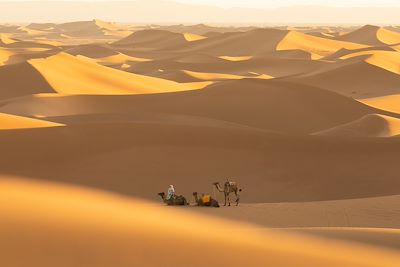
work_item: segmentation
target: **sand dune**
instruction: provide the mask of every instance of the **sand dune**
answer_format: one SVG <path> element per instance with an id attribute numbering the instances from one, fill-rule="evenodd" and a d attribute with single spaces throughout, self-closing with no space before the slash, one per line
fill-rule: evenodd
<path id="1" fill-rule="evenodd" d="M 369 57 L 364 61 L 366 62 L 373 65 L 380 67 L 384 69 L 400 75 L 400 52 L 388 51 L 375 50 L 371 50 L 369 51 L 364 51 L 346 55 L 346 56 L 341 57 L 341 59 L 345 59 L 362 56 L 366 55 Z"/>
<path id="2" fill-rule="evenodd" d="M 10 37 L 9 35 L 5 34 L 0 34 L 0 45 L 8 45 L 16 42 L 18 41 L 11 38 Z"/>
<path id="3" fill-rule="evenodd" d="M 183 92 L 171 94 L 157 94 L 148 96 L 116 97 L 39 97 L 30 97 L 6 103 L 0 110 L 11 114 L 26 115 L 39 114 L 43 116 L 59 116 L 83 113 L 107 113 L 111 111 L 115 113 L 149 112 L 165 114 L 180 114 L 190 116 L 198 116 L 231 122 L 262 129 L 293 134 L 307 134 L 326 129 L 355 120 L 365 115 L 378 112 L 376 110 L 349 98 L 313 87 L 271 80 L 255 79 L 238 80 L 221 82 L 211 85 L 204 90 Z M 78 108 L 75 103 L 80 103 L 84 101 L 83 109 Z M 74 107 L 66 110 L 60 108 L 64 105 Z M 299 117 L 308 119 L 300 122 Z M 315 106 L 311 103 L 321 103 Z M 224 107 L 223 112 L 220 107 Z M 337 110 L 338 105 L 341 109 Z"/>
<path id="4" fill-rule="evenodd" d="M 1 49 L 0 47 L 0 66 L 5 65 L 7 61 L 8 61 L 10 57 L 15 55 L 16 54 L 11 51 L 6 49 Z"/>
<path id="5" fill-rule="evenodd" d="M 304 229 L 317 228 L 319 227 L 328 230 L 332 227 L 340 227 L 344 230 L 347 228 L 354 230 L 358 228 L 363 229 L 398 229 L 400 225 L 398 220 L 399 212 L 397 206 L 400 196 L 397 195 L 393 196 L 388 196 L 372 198 L 366 198 L 309 202 L 283 203 L 243 203 L 234 209 L 224 208 L 218 210 L 212 209 L 199 209 L 193 210 L 199 213 L 252 224 L 264 227 L 270 227 L 284 229 L 293 228 Z M 223 200 L 221 195 L 215 195 L 219 200 Z"/>
<path id="6" fill-rule="evenodd" d="M 382 247 L 386 247 L 397 251 L 400 247 L 400 230 L 396 229 L 374 228 L 353 228 L 331 227 L 318 227 L 314 228 L 309 228 L 293 229 L 298 233 L 307 234 L 311 234 L 316 235 L 322 237 L 327 237 L 339 240 L 346 240 L 356 242 L 369 244 Z"/>
<path id="7" fill-rule="evenodd" d="M 308 52 L 312 55 L 312 59 L 319 59 L 326 56 L 331 54 L 343 48 L 348 49 L 359 49 L 365 47 L 365 46 L 356 43 L 337 41 L 329 39 L 317 37 L 301 33 L 300 32 L 290 31 L 282 40 L 277 46 L 277 50 L 290 50 L 299 49 Z"/>
<path id="8" fill-rule="evenodd" d="M 374 65 L 382 63 L 384 67 L 391 68 L 394 66 L 389 62 L 382 62 L 373 58 L 374 64 L 363 61 L 369 57 L 365 58 L 359 59 L 351 59 L 346 62 L 342 62 L 332 66 L 331 68 L 313 73 L 313 72 L 301 75 L 288 79 L 294 82 L 303 83 L 316 86 L 356 98 L 367 98 L 395 94 L 399 93 L 399 87 L 400 77 L 398 74 Z"/>
<path id="9" fill-rule="evenodd" d="M 37 114 L 47 120 L 68 125 L 68 126 L 17 132 L 0 133 L 0 149 L 8 156 L 0 164 L 0 168 L 4 173 L 21 174 L 31 177 L 92 186 L 156 200 L 155 192 L 163 190 L 166 184 L 174 183 L 180 193 L 190 196 L 193 191 L 210 192 L 212 181 L 233 177 L 246 189 L 241 198 L 245 202 L 277 202 L 339 199 L 398 194 L 397 156 L 400 150 L 399 138 L 346 139 L 300 135 L 301 133 L 318 131 L 362 117 L 364 112 L 370 115 L 371 109 L 345 97 L 313 88 L 303 88 L 301 92 L 297 86 L 291 90 L 272 80 L 242 80 L 215 84 L 203 90 L 166 94 L 122 96 L 82 96 L 26 97 L 3 104 L 0 112 Z M 273 88 L 262 86 L 256 89 L 253 84 L 273 83 Z M 287 134 L 274 133 L 268 130 L 279 130 Z M 237 88 L 233 87 L 234 83 L 239 83 Z"/>
<path id="10" fill-rule="evenodd" d="M 370 114 L 372 115 L 367 115 L 358 120 L 326 130 L 316 133 L 318 135 L 330 136 L 347 137 L 390 137 L 400 135 L 400 119 L 390 117 L 377 114 Z"/>
<path id="11" fill-rule="evenodd" d="M 363 103 L 368 105 L 374 107 L 384 110 L 400 114 L 400 107 L 399 103 L 400 99 L 400 95 L 389 95 L 385 96 L 372 98 L 361 99 L 360 101 Z"/>
<path id="12" fill-rule="evenodd" d="M 225 33 L 208 38 L 186 46 L 183 51 L 193 52 L 194 51 L 201 52 L 218 56 L 225 56 L 236 57 L 245 55 L 248 56 L 257 56 L 274 51 L 277 45 L 286 35 L 288 31 L 273 29 L 256 29 L 245 32 L 241 32 Z M 249 47 L 248 43 L 255 44 Z"/>
<path id="13" fill-rule="evenodd" d="M 118 27 L 114 24 L 106 22 L 99 20 L 91 20 L 93 21 L 88 21 L 72 22 L 60 24 L 56 25 L 56 29 L 60 30 L 64 33 L 70 36 L 74 37 L 91 36 L 95 36 L 99 35 L 103 37 L 110 35 L 116 34 L 116 36 L 121 37 L 128 35 L 132 32 L 127 31 Z"/>
<path id="14" fill-rule="evenodd" d="M 202 40 L 208 38 L 205 36 L 203 36 L 191 33 L 185 33 L 183 34 L 185 39 L 190 42 Z"/>
<path id="15" fill-rule="evenodd" d="M 118 53 L 118 54 L 106 57 L 98 58 L 97 58 L 94 60 L 95 62 L 100 64 L 106 66 L 120 65 L 127 64 L 135 62 L 141 62 L 152 61 L 149 59 L 141 58 L 129 56 L 126 55 L 121 53 Z M 125 68 L 129 68 L 131 66 L 129 65 Z"/>
<path id="16" fill-rule="evenodd" d="M 54 123 L 41 120 L 28 118 L 24 117 L 1 113 L 0 114 L 0 130 L 9 129 L 20 129 L 33 128 L 52 127 L 59 126 L 63 126 L 63 124 Z"/>
<path id="17" fill-rule="evenodd" d="M 391 31 L 381 27 L 372 25 L 368 25 L 349 33 L 341 36 L 336 39 L 347 41 L 351 42 L 375 46 L 399 44 L 400 42 L 400 33 Z"/>
<path id="18" fill-rule="evenodd" d="M 236 80 L 248 78 L 268 79 L 272 79 L 273 77 L 266 74 L 255 74 L 255 76 L 242 76 L 229 74 L 219 73 L 205 73 L 183 70 L 184 73 L 194 78 L 201 80 L 210 81 L 231 80 Z"/>
<path id="19" fill-rule="evenodd" d="M 186 55 L 187 54 L 184 55 L 179 57 L 175 59 L 176 62 L 181 63 L 189 63 L 194 65 L 195 64 L 199 64 L 203 63 L 208 65 L 220 63 L 221 61 L 221 59 L 213 56 L 202 54 L 192 54 Z"/>
<path id="20" fill-rule="evenodd" d="M 106 45 L 91 44 L 87 44 L 85 45 L 78 45 L 71 48 L 66 49 L 64 52 L 65 52 L 72 55 L 81 55 L 86 56 L 92 58 L 100 58 L 113 56 L 119 54 L 118 52 L 111 48 Z"/>
<path id="21" fill-rule="evenodd" d="M 218 58 L 224 59 L 230 61 L 244 61 L 248 60 L 252 58 L 252 56 L 241 56 L 237 57 L 227 56 L 221 56 Z"/>
<path id="22" fill-rule="evenodd" d="M 34 67 L 28 63 L 24 62 L 10 65 L 0 66 L 0 99 L 4 99 L 17 97 L 27 95 L 39 93 L 50 93 L 55 92 L 51 86 L 48 83 Z"/>
<path id="23" fill-rule="evenodd" d="M 185 56 L 180 55 L 173 60 L 169 59 L 157 60 L 153 60 L 150 62 L 141 62 L 133 65 L 126 71 L 159 77 L 163 77 L 164 73 L 159 76 L 158 70 L 162 70 L 167 73 L 174 73 L 178 75 L 184 70 L 203 73 L 222 73 L 248 77 L 250 72 L 267 74 L 274 77 L 279 77 L 292 76 L 298 74 L 302 74 L 316 71 L 319 69 L 332 65 L 331 63 L 322 61 L 314 61 L 304 58 L 304 51 L 302 55 L 296 51 L 280 51 L 274 56 L 258 57 L 243 61 L 231 61 L 222 59 L 212 55 L 196 54 Z M 180 81 L 178 76 L 176 80 L 172 75 L 171 79 Z"/>
<path id="24" fill-rule="evenodd" d="M 133 33 L 127 37 L 120 40 L 113 44 L 119 46 L 140 47 L 144 47 L 147 49 L 160 49 L 169 48 L 189 42 L 185 37 L 184 34 L 170 32 L 168 31 L 156 30 L 148 30 L 138 31 Z"/>
<path id="25" fill-rule="evenodd" d="M 189 214 L 181 210 L 166 210 L 148 203 L 90 190 L 52 185 L 29 183 L 19 180 L 2 179 L 1 210 L 3 244 L 1 252 L 3 262 L 9 266 L 27 265 L 34 266 L 62 266 L 105 265 L 130 266 L 135 263 L 144 266 L 158 266 L 163 263 L 173 261 L 175 266 L 201 266 L 205 264 L 217 264 L 221 266 L 253 266 L 264 265 L 285 266 L 293 265 L 302 266 L 378 266 L 397 266 L 400 259 L 393 251 L 346 243 L 268 231 L 263 232 L 250 230 L 249 226 Z M 206 259 L 197 253 L 205 248 L 209 249 Z M 21 250 L 27 251 L 24 257 L 16 257 Z M 48 256 L 43 258 L 40 251 L 47 251 Z M 204 224 L 213 225 L 211 232 L 209 227 L 203 228 Z M 158 220 L 173 217 L 175 221 Z M 174 243 L 173 248 L 165 245 L 170 242 Z M 233 236 L 229 234 L 233 229 L 237 233 Z M 33 244 L 38 250 L 29 249 Z M 242 257 L 231 257 L 232 253 Z M 156 250 L 157 258 L 152 256 Z M 16 240 L 25 239 L 23 243 Z M 193 233 L 193 228 L 199 229 Z"/>
<path id="26" fill-rule="evenodd" d="M 43 59 L 35 59 L 29 60 L 29 63 L 39 71 L 56 92 L 64 94 L 129 94 L 166 92 L 188 90 L 185 86 L 177 83 L 166 80 L 142 76 L 124 72 L 102 66 L 84 58 L 78 58 L 65 53 L 61 53 L 54 56 Z"/>

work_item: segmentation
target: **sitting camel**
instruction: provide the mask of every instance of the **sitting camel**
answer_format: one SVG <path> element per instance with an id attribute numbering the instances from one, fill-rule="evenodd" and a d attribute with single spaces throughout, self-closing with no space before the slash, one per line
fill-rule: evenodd
<path id="1" fill-rule="evenodd" d="M 198 206 L 215 207 L 220 207 L 220 206 L 217 200 L 213 199 L 211 196 L 207 195 L 205 195 L 200 198 L 198 198 L 198 193 L 196 192 L 194 192 L 193 195 Z"/>
<path id="2" fill-rule="evenodd" d="M 162 199 L 164 203 L 170 206 L 181 206 L 188 205 L 188 203 L 185 197 L 181 195 L 177 196 L 174 197 L 170 199 L 166 199 L 166 194 L 163 192 L 157 194 L 162 198 Z"/>
<path id="3" fill-rule="evenodd" d="M 219 192 L 223 192 L 224 193 L 225 201 L 224 205 L 225 207 L 228 199 L 229 206 L 231 206 L 230 201 L 230 196 L 229 198 L 230 193 L 234 193 L 236 197 L 236 206 L 238 206 L 240 198 L 239 193 L 240 191 L 241 193 L 242 189 L 239 189 L 236 182 L 229 181 L 227 180 L 224 184 L 224 188 L 221 188 L 221 187 L 218 181 L 212 184 L 216 186 L 216 187 Z"/>

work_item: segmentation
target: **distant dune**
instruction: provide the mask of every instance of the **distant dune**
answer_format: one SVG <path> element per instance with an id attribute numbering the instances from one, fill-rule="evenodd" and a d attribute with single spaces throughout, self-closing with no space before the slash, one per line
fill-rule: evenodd
<path id="1" fill-rule="evenodd" d="M 132 74 L 105 67 L 83 58 L 76 57 L 63 53 L 44 59 L 33 59 L 28 62 L 37 69 L 49 83 L 56 92 L 64 94 L 126 94 L 153 93 L 188 90 L 185 86 L 171 81 Z"/>
<path id="2" fill-rule="evenodd" d="M 293 31 L 291 31 L 285 37 L 277 46 L 277 50 L 302 50 L 307 52 L 311 54 L 312 59 L 320 59 L 325 56 L 327 56 L 343 48 L 346 49 L 358 49 L 366 47 L 357 43 L 345 42 L 337 41 L 324 38 L 317 37 Z"/>
<path id="3" fill-rule="evenodd" d="M 400 33 L 391 31 L 377 26 L 371 25 L 366 25 L 366 26 L 344 35 L 337 37 L 337 39 L 346 41 L 351 42 L 369 45 L 375 46 L 400 44 Z"/>
<path id="4" fill-rule="evenodd" d="M 159 49 L 164 48 L 166 49 L 192 41 L 194 39 L 187 40 L 184 34 L 179 33 L 175 33 L 167 31 L 157 30 L 144 30 L 133 33 L 129 36 L 118 41 L 113 44 L 120 46 L 139 47 L 145 47 L 148 49 Z M 185 35 L 190 36 L 191 35 Z"/>

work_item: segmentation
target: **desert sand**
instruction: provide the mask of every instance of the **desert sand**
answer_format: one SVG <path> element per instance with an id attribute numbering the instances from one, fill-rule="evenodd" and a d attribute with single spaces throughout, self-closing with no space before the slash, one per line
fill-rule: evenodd
<path id="1" fill-rule="evenodd" d="M 267 265 L 282 266 L 365 266 L 397 266 L 400 259 L 395 250 L 378 248 L 371 246 L 335 241 L 280 232 L 265 229 L 261 231 L 249 225 L 199 216 L 183 210 L 174 210 L 141 201 L 86 189 L 76 188 L 64 185 L 54 185 L 28 182 L 14 178 L 1 179 L 1 203 L 0 207 L 2 224 L 1 233 L 5 242 L 1 243 L 2 263 L 12 266 L 25 265 L 28 261 L 30 266 L 106 266 L 116 265 L 123 266 L 139 265 L 144 266 L 155 266 L 164 262 L 174 262 L 174 266 L 202 266 L 206 264 L 218 264 L 224 266 L 263 266 Z M 207 248 L 207 258 L 199 253 Z M 19 255 L 20 251 L 27 251 L 22 259 Z M 44 251 L 49 254 L 42 257 L 38 251 Z M 173 221 L 167 219 L 173 217 Z"/>
<path id="2" fill-rule="evenodd" d="M 363 26 L 339 26 L 223 27 L 203 25 L 132 25 L 94 20 L 62 23 L 39 23 L 0 26 L 0 236 L 0 257 L 6 266 L 163 266 L 170 261 L 175 266 L 321 266 L 399 266 L 400 262 L 400 185 L 398 161 L 400 154 L 400 35 L 397 27 Z M 223 196 L 211 184 L 233 179 L 242 189 L 240 206 L 213 208 L 195 207 L 192 192 L 207 193 L 223 204 Z M 165 191 L 170 183 L 193 204 L 186 207 L 167 207 L 156 194 Z"/>

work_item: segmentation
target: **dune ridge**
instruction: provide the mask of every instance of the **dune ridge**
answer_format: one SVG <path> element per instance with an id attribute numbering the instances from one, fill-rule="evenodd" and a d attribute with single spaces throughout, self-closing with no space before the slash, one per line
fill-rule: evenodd
<path id="1" fill-rule="evenodd" d="M 63 124 L 50 122 L 42 120 L 18 116 L 2 113 L 0 113 L 0 130 L 9 129 L 19 129 L 34 128 L 51 127 L 64 126 Z"/>
<path id="2" fill-rule="evenodd" d="M 400 119 L 382 115 L 378 114 L 369 114 L 355 121 L 329 129 L 314 134 L 317 135 L 332 136 L 349 137 L 390 137 L 400 135 Z"/>
<path id="3" fill-rule="evenodd" d="M 381 68 L 392 72 L 400 75 L 400 52 L 389 51 L 375 50 L 370 50 L 366 51 L 363 51 L 349 54 L 341 57 L 340 59 L 344 59 L 345 60 L 350 58 L 363 56 L 365 55 L 369 57 L 364 61 L 366 62 L 373 65 L 377 66 Z"/>
<path id="4" fill-rule="evenodd" d="M 355 43 L 339 41 L 307 35 L 299 32 L 294 31 L 290 31 L 279 43 L 276 48 L 278 51 L 283 50 L 291 50 L 298 49 L 303 50 L 311 54 L 313 59 L 320 59 L 333 53 L 343 48 L 352 50 L 367 47 L 364 45 Z"/>
<path id="5" fill-rule="evenodd" d="M 400 114 L 400 104 L 399 106 L 400 100 L 400 95 L 384 95 L 386 96 L 373 97 L 369 98 L 359 99 L 359 101 L 370 106 L 395 113 Z"/>
<path id="6" fill-rule="evenodd" d="M 178 83 L 157 78 L 148 77 L 120 71 L 97 64 L 91 61 L 69 55 L 65 53 L 59 53 L 57 55 L 42 59 L 34 59 L 27 61 L 38 70 L 49 83 L 56 92 L 63 94 L 130 94 L 147 93 L 154 93 L 189 90 L 188 88 Z"/>
<path id="7" fill-rule="evenodd" d="M 341 36 L 336 39 L 352 42 L 369 45 L 379 46 L 380 45 L 392 45 L 400 43 L 400 33 L 391 31 L 381 27 L 373 25 L 367 25 L 361 28 Z"/>

